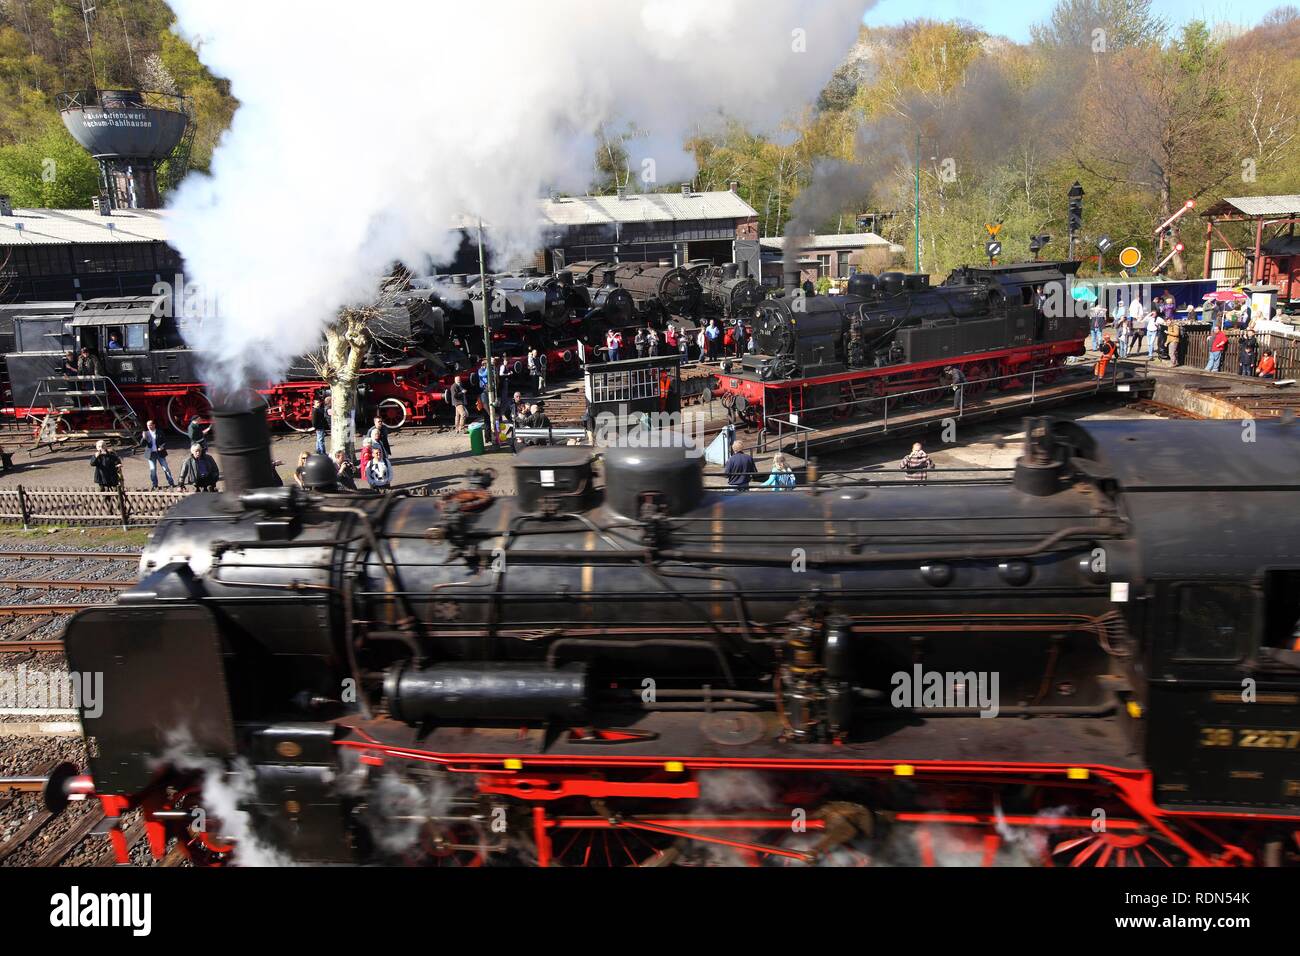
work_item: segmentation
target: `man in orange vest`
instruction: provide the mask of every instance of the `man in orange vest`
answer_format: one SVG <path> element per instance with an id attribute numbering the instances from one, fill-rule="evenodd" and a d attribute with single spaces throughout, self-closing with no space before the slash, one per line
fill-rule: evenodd
<path id="1" fill-rule="evenodd" d="M 1105 332 L 1100 348 L 1100 357 L 1094 369 L 1095 376 L 1100 379 L 1104 378 L 1108 368 L 1118 349 L 1109 332 Z"/>

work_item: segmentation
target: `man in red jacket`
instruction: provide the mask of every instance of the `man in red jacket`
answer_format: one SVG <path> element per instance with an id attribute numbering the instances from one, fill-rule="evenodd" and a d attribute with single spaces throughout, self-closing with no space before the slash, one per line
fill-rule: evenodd
<path id="1" fill-rule="evenodd" d="M 1205 370 L 1215 372 L 1222 371 L 1223 358 L 1227 347 L 1228 338 L 1225 331 L 1220 327 L 1214 332 L 1211 340 L 1209 360 Z"/>

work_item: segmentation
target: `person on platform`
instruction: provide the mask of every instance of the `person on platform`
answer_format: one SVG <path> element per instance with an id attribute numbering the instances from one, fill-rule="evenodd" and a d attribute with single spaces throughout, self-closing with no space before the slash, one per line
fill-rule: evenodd
<path id="1" fill-rule="evenodd" d="M 315 434 L 315 453 L 320 454 L 325 454 L 325 447 L 326 437 L 329 425 L 323 402 L 319 395 L 313 398 L 311 412 L 311 425 Z"/>
<path id="2" fill-rule="evenodd" d="M 899 467 L 905 474 L 909 481 L 922 482 L 927 481 L 929 472 L 935 468 L 934 462 L 925 451 L 921 443 L 917 442 L 913 444 L 911 451 L 901 462 Z"/>
<path id="3" fill-rule="evenodd" d="M 1106 327 L 1107 313 L 1105 305 L 1099 300 L 1093 306 L 1089 312 L 1092 346 L 1094 352 L 1099 350 L 1103 333 Z"/>
<path id="4" fill-rule="evenodd" d="M 108 449 L 105 440 L 98 440 L 95 446 L 95 454 L 91 461 L 95 482 L 101 491 L 116 489 L 121 483 L 121 458 Z"/>
<path id="5" fill-rule="evenodd" d="M 1166 327 L 1166 344 L 1168 359 L 1172 367 L 1181 366 L 1183 357 L 1181 353 L 1185 339 L 1181 323 L 1177 321 L 1170 321 Z"/>
<path id="6" fill-rule="evenodd" d="M 198 444 L 203 446 L 206 450 L 208 443 L 208 438 L 211 428 L 210 424 L 205 426 L 197 414 L 193 414 L 188 424 L 186 431 L 190 445 Z"/>
<path id="7" fill-rule="evenodd" d="M 457 375 L 454 380 L 449 390 L 449 398 L 453 406 L 455 417 L 455 425 L 454 430 L 456 434 L 464 434 L 468 424 L 468 399 L 462 376 Z"/>
<path id="8" fill-rule="evenodd" d="M 964 405 L 964 396 L 967 380 L 966 374 L 959 368 L 954 365 L 946 368 L 944 373 L 953 391 L 953 411 L 961 411 Z"/>
<path id="9" fill-rule="evenodd" d="M 305 468 L 310 453 L 304 451 L 299 455 L 294 475 L 295 484 L 300 488 L 305 488 L 304 482 Z"/>
<path id="10" fill-rule="evenodd" d="M 710 360 L 721 357 L 722 337 L 722 331 L 716 319 L 712 319 L 705 330 L 707 353 Z"/>
<path id="11" fill-rule="evenodd" d="M 363 441 L 363 445 L 360 457 L 361 474 L 369 487 L 375 490 L 385 490 L 391 485 L 392 477 L 392 471 L 391 464 L 384 454 L 382 447 L 377 444 L 372 437 L 368 436 Z"/>
<path id="12" fill-rule="evenodd" d="M 386 457 L 391 458 L 392 454 L 390 438 L 391 430 L 386 424 L 377 412 L 373 419 L 372 426 L 370 434 L 376 439 L 383 449 Z"/>
<path id="13" fill-rule="evenodd" d="M 216 492 L 216 486 L 220 476 L 219 469 L 216 462 L 206 451 L 205 447 L 199 443 L 195 443 L 191 447 L 181 474 L 180 484 L 183 489 L 192 483 L 197 492 Z"/>
<path id="14" fill-rule="evenodd" d="M 160 466 L 165 475 L 169 486 L 174 487 L 176 483 L 170 470 L 167 459 L 167 444 L 166 437 L 157 429 L 155 421 L 151 419 L 146 422 L 146 429 L 141 435 L 138 445 L 148 450 L 148 456 L 149 474 L 152 488 L 156 490 L 158 486 L 157 470 Z"/>
<path id="15" fill-rule="evenodd" d="M 1273 350 L 1267 349 L 1263 351 L 1263 356 L 1257 368 L 1257 375 L 1262 379 L 1272 381 L 1276 379 L 1277 369 L 1276 360 Z"/>
<path id="16" fill-rule="evenodd" d="M 622 337 L 620 333 L 614 329 L 610 329 L 607 333 L 606 338 L 606 345 L 608 360 L 610 362 L 616 362 L 620 360 L 620 354 L 622 343 Z"/>
<path id="17" fill-rule="evenodd" d="M 356 491 L 356 466 L 342 448 L 335 452 L 333 462 L 337 477 L 337 483 L 339 487 L 349 491 Z"/>
<path id="18" fill-rule="evenodd" d="M 1259 361 L 1259 341 L 1252 329 L 1247 329 L 1239 341 L 1239 364 L 1238 375 L 1245 377 L 1254 377 Z"/>
<path id="19" fill-rule="evenodd" d="M 79 374 L 76 354 L 71 351 L 66 351 L 60 369 L 62 375 L 67 376 L 75 376 Z"/>
<path id="20" fill-rule="evenodd" d="M 1147 311 L 1142 302 L 1140 295 L 1135 294 L 1128 307 L 1129 327 L 1131 331 L 1128 350 L 1130 354 L 1141 347 L 1146 333 L 1146 317 Z"/>
<path id="21" fill-rule="evenodd" d="M 639 328 L 634 339 L 634 345 L 637 358 L 640 359 L 647 357 L 648 353 L 649 343 L 646 328 Z"/>
<path id="22" fill-rule="evenodd" d="M 746 328 L 746 321 L 744 316 L 737 314 L 733 320 L 733 344 L 736 357 L 743 357 L 747 348 L 748 336 Z"/>
<path id="23" fill-rule="evenodd" d="M 771 487 L 778 491 L 793 489 L 796 485 L 796 478 L 783 453 L 778 452 L 773 456 L 769 477 L 760 487 Z"/>
<path id="24" fill-rule="evenodd" d="M 1218 372 L 1222 371 L 1223 359 L 1227 348 L 1228 338 L 1226 331 L 1220 327 L 1211 332 L 1209 359 L 1205 371 Z"/>
<path id="25" fill-rule="evenodd" d="M 753 458 L 745 449 L 741 442 L 737 441 L 733 445 L 731 455 L 724 465 L 724 474 L 727 478 L 728 484 L 733 491 L 742 492 L 749 490 L 750 483 L 756 474 L 756 464 Z"/>
<path id="26" fill-rule="evenodd" d="M 1100 357 L 1094 368 L 1094 376 L 1099 379 L 1104 378 L 1110 365 L 1114 360 L 1119 350 L 1108 332 L 1103 337 L 1100 353 Z"/>

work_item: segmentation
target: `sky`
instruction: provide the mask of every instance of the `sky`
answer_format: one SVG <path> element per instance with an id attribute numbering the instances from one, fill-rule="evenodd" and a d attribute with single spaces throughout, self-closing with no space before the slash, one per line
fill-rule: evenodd
<path id="1" fill-rule="evenodd" d="M 888 26 L 923 17 L 937 20 L 964 19 L 989 32 L 1023 42 L 1030 40 L 1030 25 L 1046 20 L 1055 0 L 1026 0 L 1020 3 L 1011 3 L 1006 0 L 929 0 L 919 5 L 913 0 L 879 0 L 863 19 L 868 26 Z M 1227 22 L 1253 26 L 1269 11 L 1290 1 L 1286 0 L 1153 0 L 1153 10 L 1173 23 L 1176 27 L 1192 19 L 1203 19 L 1211 23 Z"/>

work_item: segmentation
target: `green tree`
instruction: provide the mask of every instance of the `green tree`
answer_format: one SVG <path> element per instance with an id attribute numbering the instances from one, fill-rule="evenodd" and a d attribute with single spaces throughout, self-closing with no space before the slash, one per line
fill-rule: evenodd
<path id="1" fill-rule="evenodd" d="M 34 139 L 20 144 L 0 147 L 0 192 L 9 193 L 16 207 L 31 208 L 88 208 L 93 197 L 99 194 L 99 173 L 97 164 L 66 132 L 56 117 L 46 131 Z"/>

